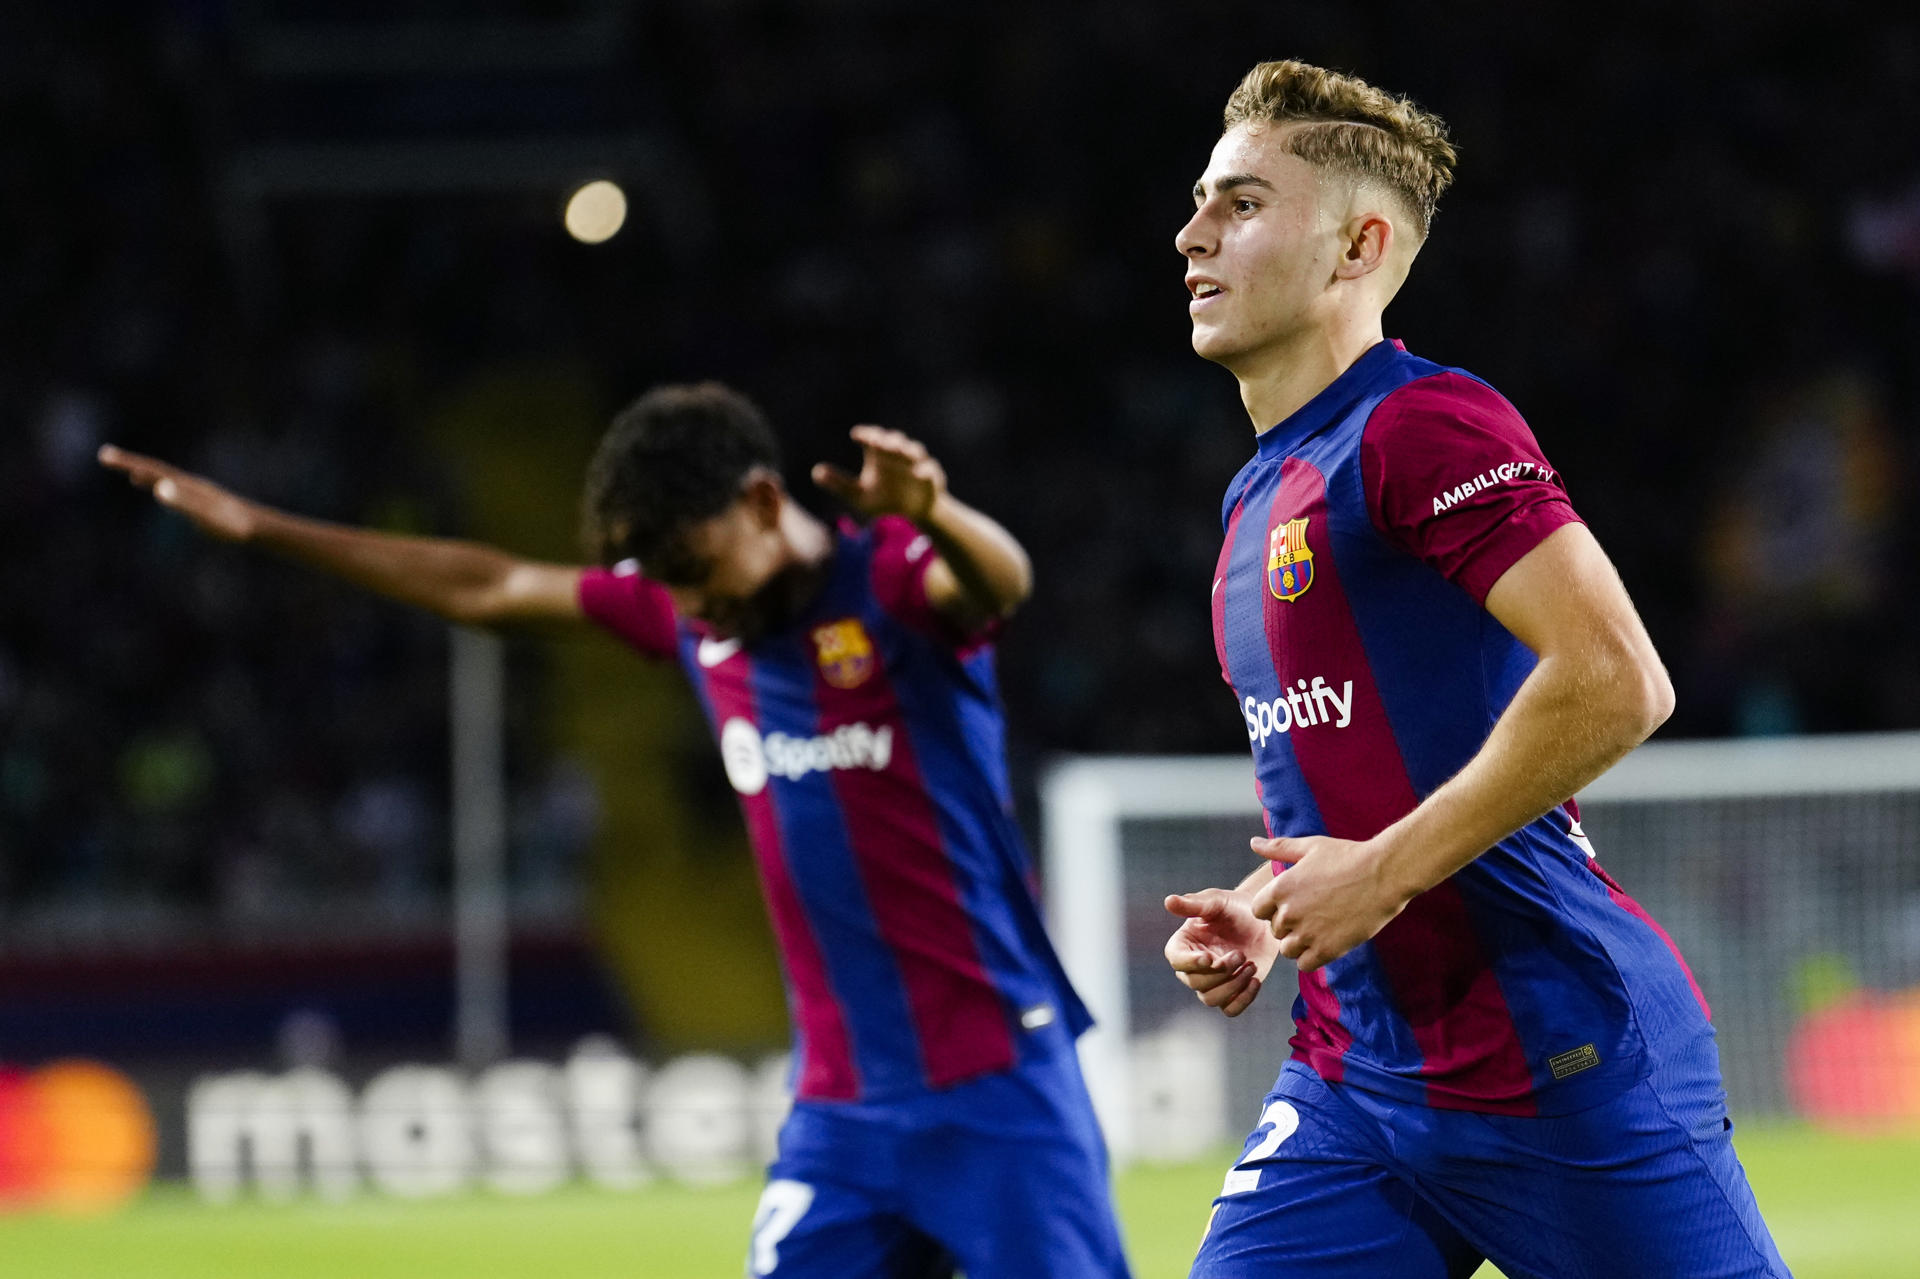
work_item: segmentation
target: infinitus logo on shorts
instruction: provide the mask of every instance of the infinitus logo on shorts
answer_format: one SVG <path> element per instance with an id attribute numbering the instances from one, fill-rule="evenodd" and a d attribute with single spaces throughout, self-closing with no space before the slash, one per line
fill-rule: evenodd
<path id="1" fill-rule="evenodd" d="M 1251 742 L 1264 747 L 1269 737 L 1276 733 L 1285 734 L 1295 727 L 1309 727 L 1326 724 L 1334 728 L 1347 728 L 1352 718 L 1352 680 L 1345 681 L 1337 692 L 1323 677 L 1315 676 L 1310 683 L 1304 679 L 1298 680 L 1295 687 L 1269 702 L 1262 702 L 1250 695 L 1245 698 L 1242 709 Z"/>
<path id="2" fill-rule="evenodd" d="M 843 725 L 830 734 L 804 738 L 777 732 L 763 737 L 750 721 L 736 717 L 725 722 L 720 735 L 720 748 L 728 780 L 741 795 L 751 796 L 762 792 L 771 776 L 797 781 L 811 773 L 856 768 L 884 771 L 891 762 L 893 731 L 891 725 L 875 728 L 863 723 Z"/>

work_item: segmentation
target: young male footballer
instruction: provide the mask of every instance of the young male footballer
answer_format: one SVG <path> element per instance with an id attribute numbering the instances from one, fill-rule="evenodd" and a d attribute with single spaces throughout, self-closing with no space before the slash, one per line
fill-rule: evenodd
<path id="1" fill-rule="evenodd" d="M 678 660 L 701 700 L 744 811 L 784 965 L 793 1023 L 795 1101 L 752 1228 L 748 1273 L 785 1279 L 1020 1279 L 1038 1275 L 1121 1279 L 1128 1274 L 1109 1198 L 1105 1150 L 1077 1064 L 1073 1041 L 1090 1022 L 1044 935 L 1022 839 L 1012 819 L 991 645 L 999 625 L 1029 594 L 1027 555 L 1003 527 L 949 494 L 942 468 L 916 440 L 873 426 L 853 429 L 865 456 L 857 477 L 820 465 L 813 478 L 870 523 L 828 527 L 785 490 L 775 436 L 745 397 L 712 383 L 654 389 L 615 418 L 586 477 L 585 524 L 599 568 L 536 563 L 472 542 L 387 535 L 312 521 L 261 506 L 156 460 L 107 447 L 100 458 L 214 536 L 256 545 L 463 623 L 582 622 L 605 627 L 649 659 Z"/>
<path id="2" fill-rule="evenodd" d="M 1253 841 L 1263 863 L 1237 887 L 1169 896 L 1166 909 L 1185 920 L 1165 949 L 1181 980 L 1230 1017 L 1246 1011 L 1279 958 L 1299 969 L 1293 1050 L 1218 1198 L 1191 1274 L 1208 1279 L 1418 1279 L 1468 1276 L 1489 1258 L 1511 1278 L 1787 1276 L 1733 1149 L 1708 1008 L 1667 934 L 1597 864 L 1571 797 L 1652 732 L 1671 711 L 1671 685 L 1620 581 L 1517 411 L 1483 381 L 1384 340 L 1381 316 L 1410 271 L 1456 161 L 1442 121 L 1357 79 L 1293 61 L 1257 65 L 1236 89 L 1177 247 L 1185 260 L 1194 351 L 1232 371 L 1256 433 L 1256 454 L 1228 486 L 1211 607 L 1218 659 L 1248 736 L 1270 837 Z"/>

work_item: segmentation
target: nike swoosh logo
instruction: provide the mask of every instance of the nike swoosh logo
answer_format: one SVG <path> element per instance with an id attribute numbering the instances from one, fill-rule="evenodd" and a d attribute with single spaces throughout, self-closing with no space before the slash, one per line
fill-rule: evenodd
<path id="1" fill-rule="evenodd" d="M 734 656 L 741 649 L 741 641 L 737 639 L 716 640 L 711 637 L 702 637 L 697 648 L 697 660 L 702 667 L 711 668 L 719 665 Z"/>
<path id="2" fill-rule="evenodd" d="M 1211 594 L 1217 594 L 1224 581 L 1224 577 L 1216 578 Z"/>

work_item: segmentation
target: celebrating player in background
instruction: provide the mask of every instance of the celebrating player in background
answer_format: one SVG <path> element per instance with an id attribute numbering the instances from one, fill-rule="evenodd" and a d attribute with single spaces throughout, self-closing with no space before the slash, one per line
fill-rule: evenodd
<path id="1" fill-rule="evenodd" d="M 1194 350 L 1233 372 L 1256 433 L 1256 454 L 1227 489 L 1211 609 L 1219 662 L 1247 731 L 1271 838 L 1252 841 L 1265 863 L 1239 885 L 1167 898 L 1182 923 L 1165 950 L 1181 980 L 1230 1016 L 1246 1011 L 1277 957 L 1299 968 L 1293 1051 L 1215 1205 L 1193 1276 L 1467 1277 L 1488 1257 L 1510 1276 L 1786 1276 L 1732 1146 L 1709 1011 L 1667 934 L 1596 864 L 1571 797 L 1646 737 L 1671 711 L 1669 680 L 1619 580 L 1517 411 L 1484 382 L 1383 341 L 1381 314 L 1407 277 L 1455 161 L 1442 121 L 1359 80 L 1292 61 L 1257 65 L 1236 90 L 1177 248 L 1186 261 Z"/>
<path id="2" fill-rule="evenodd" d="M 796 1099 L 753 1226 L 749 1273 L 792 1279 L 927 1279 L 963 1268 L 970 1279 L 1127 1275 L 1108 1195 L 1106 1155 L 1076 1060 L 1073 1041 L 1090 1021 L 1044 935 L 1010 801 L 990 640 L 1030 589 L 1028 557 L 1004 528 L 950 495 L 941 466 L 914 439 L 872 426 L 853 430 L 865 453 L 858 477 L 821 465 L 813 478 L 871 523 L 828 528 L 793 500 L 781 481 L 776 440 L 753 404 L 722 386 L 655 389 L 615 419 L 587 475 L 584 521 L 601 569 L 535 563 L 471 542 L 386 535 L 307 520 L 250 502 L 169 465 L 108 447 L 100 458 L 214 536 L 257 545 L 462 623 L 592 621 L 653 659 L 678 659 L 701 699 L 744 809 L 785 968 L 794 1027 Z"/>

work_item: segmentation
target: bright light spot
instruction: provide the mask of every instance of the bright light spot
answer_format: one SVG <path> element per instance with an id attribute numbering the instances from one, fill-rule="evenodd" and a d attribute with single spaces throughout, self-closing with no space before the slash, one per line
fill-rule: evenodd
<path id="1" fill-rule="evenodd" d="M 568 200 L 564 217 L 566 229 L 578 241 L 589 244 L 601 243 L 615 235 L 624 224 L 627 213 L 627 200 L 622 188 L 610 180 L 597 180 L 580 187 Z"/>

